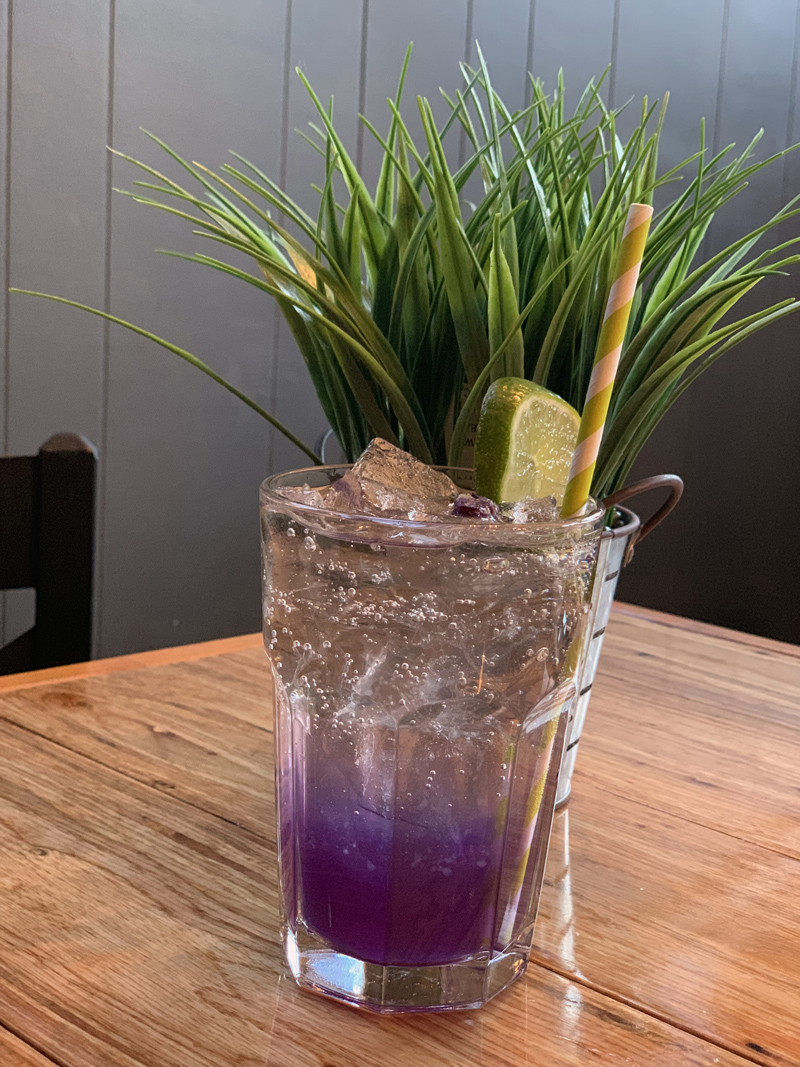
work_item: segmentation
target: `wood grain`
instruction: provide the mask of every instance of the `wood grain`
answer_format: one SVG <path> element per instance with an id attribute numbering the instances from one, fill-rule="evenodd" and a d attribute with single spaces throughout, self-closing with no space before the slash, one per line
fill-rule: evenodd
<path id="1" fill-rule="evenodd" d="M 165 664 L 190 662 L 196 659 L 207 658 L 247 648 L 261 647 L 262 639 L 259 633 L 239 636 L 136 653 L 10 675 L 0 676 L 0 693 L 42 685 L 48 685 L 63 680 L 71 680 L 98 676 Z"/>
<path id="2" fill-rule="evenodd" d="M 300 993 L 286 977 L 278 940 L 268 669 L 260 647 L 88 677 L 64 678 L 0 695 L 0 1022 L 65 1067 L 216 1067 L 221 1063 L 275 1067 L 371 1067 L 548 1064 L 800 1064 L 798 932 L 797 791 L 791 775 L 798 764 L 798 661 L 793 655 L 627 609 L 614 611 L 569 808 L 557 817 L 536 939 L 536 964 L 518 986 L 479 1013 L 381 1020 Z"/>
<path id="3" fill-rule="evenodd" d="M 270 998 L 265 970 L 277 971 L 279 955 L 275 926 L 277 904 L 272 841 L 263 840 L 6 724 L 0 728 L 0 894 L 0 1020 L 68 1067 L 144 1064 L 154 1067 L 218 1067 L 232 1047 L 231 1064 L 257 1064 L 268 1035 Z"/>
<path id="4" fill-rule="evenodd" d="M 576 787 L 587 777 L 610 791 L 794 857 L 800 857 L 800 795 L 797 772 L 800 761 L 800 660 L 789 647 L 757 639 L 752 644 L 719 638 L 711 627 L 686 629 L 628 613 L 615 613 L 603 650 L 578 764 Z"/>
<path id="5" fill-rule="evenodd" d="M 800 659 L 800 645 L 792 644 L 763 636 L 712 624 L 698 620 L 615 600 L 612 610 L 613 617 L 626 616 L 643 621 L 650 621 L 666 627 L 706 636 L 720 638 L 736 644 L 744 644 L 762 651 L 791 656 Z"/>
<path id="6" fill-rule="evenodd" d="M 166 665 L 0 694 L 0 716 L 148 785 L 258 833 L 264 833 L 267 817 L 266 801 L 271 802 L 272 717 L 271 684 L 265 653 L 262 648 L 210 658 L 187 664 Z"/>
<path id="7" fill-rule="evenodd" d="M 47 1058 L 0 1026 L 0 1062 L 6 1067 L 52 1067 L 53 1061 Z"/>
<path id="8" fill-rule="evenodd" d="M 275 936 L 277 907 L 273 845 L 6 723 L 0 727 L 0 823 L 4 829 L 0 861 L 0 1018 L 65 1067 L 217 1067 L 221 1064 L 279 1067 L 356 1067 L 471 1064 L 573 1064 L 634 1062 L 736 1065 L 745 1062 L 666 1022 L 660 1021 L 587 987 L 534 967 L 522 983 L 481 1013 L 407 1020 L 376 1020 L 299 992 L 284 976 L 280 949 Z"/>
<path id="9" fill-rule="evenodd" d="M 744 1067 L 751 1062 L 585 987 L 534 965 L 521 982 L 481 1011 L 399 1018 L 377 1018 L 365 1013 L 354 1013 L 330 1002 L 300 993 L 288 977 L 279 983 L 271 1040 L 265 1063 L 266 1067 L 480 1067 L 583 1067 L 588 1064 L 618 1067 L 626 1063 L 651 1067 Z"/>
<path id="10" fill-rule="evenodd" d="M 535 938 L 535 955 L 564 973 L 657 1016 L 677 1020 L 688 1029 L 766 1065 L 800 1063 L 800 1035 L 793 1023 L 800 1012 L 800 963 L 796 949 L 800 925 L 797 905 L 798 861 L 620 798 L 587 782 L 555 820 L 547 873 Z"/>

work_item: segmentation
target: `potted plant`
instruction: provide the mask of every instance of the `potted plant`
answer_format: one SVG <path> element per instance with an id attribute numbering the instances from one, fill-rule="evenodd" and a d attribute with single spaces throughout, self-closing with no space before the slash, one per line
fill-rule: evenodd
<path id="1" fill-rule="evenodd" d="M 758 240 L 800 211 L 791 204 L 720 252 L 703 260 L 703 241 L 716 211 L 744 190 L 749 177 L 781 156 L 754 161 L 759 135 L 738 155 L 730 146 L 709 159 L 702 121 L 698 151 L 668 172 L 659 172 L 659 142 L 668 107 L 643 101 L 636 118 L 605 106 L 601 80 L 589 83 L 572 115 L 566 112 L 563 81 L 549 97 L 540 81 L 531 78 L 531 103 L 513 113 L 494 91 L 482 55 L 477 70 L 463 66 L 464 82 L 439 125 L 427 100 L 417 99 L 423 136 L 415 141 L 400 112 L 409 48 L 385 133 L 361 117 L 383 154 L 377 187 L 369 190 L 335 129 L 332 101 L 325 105 L 300 73 L 320 116 L 307 139 L 320 156 L 319 211 L 313 218 L 259 168 L 238 155 L 217 172 L 184 159 L 156 137 L 152 138 L 190 180 L 181 182 L 119 152 L 144 175 L 125 196 L 185 219 L 197 236 L 214 243 L 207 252 L 167 253 L 234 276 L 278 301 L 333 432 L 350 462 L 376 437 L 427 464 L 467 467 L 481 405 L 498 381 L 510 378 L 535 383 L 576 415 L 583 408 L 631 205 L 654 209 L 629 316 L 590 492 L 609 507 L 604 534 L 602 508 L 557 533 L 566 554 L 586 535 L 594 547 L 588 641 L 573 644 L 580 700 L 561 687 L 537 720 L 538 756 L 548 767 L 567 750 L 559 791 L 564 799 L 617 575 L 638 530 L 638 518 L 618 505 L 640 488 L 625 485 L 635 459 L 660 419 L 704 370 L 745 338 L 800 307 L 792 298 L 737 318 L 737 304 L 759 282 L 794 263 L 797 237 L 760 251 Z M 454 872 L 467 898 L 500 900 L 486 879 L 496 877 L 508 900 L 497 917 L 478 908 L 468 922 L 441 931 L 441 954 L 462 955 L 487 941 L 503 948 L 484 970 L 453 971 L 444 985 L 414 985 L 409 970 L 442 962 L 414 939 L 413 922 L 394 929 L 391 952 L 381 940 L 384 923 L 350 916 L 341 858 L 324 851 L 332 831 L 323 823 L 335 806 L 323 772 L 305 787 L 325 794 L 303 840 L 307 909 L 318 911 L 317 931 L 330 922 L 327 948 L 297 941 L 289 906 L 290 955 L 309 984 L 379 1009 L 478 1005 L 521 972 L 528 949 L 514 941 L 534 911 L 546 842 L 556 783 L 543 772 L 520 792 L 481 824 L 488 873 L 476 889 L 475 865 Z M 314 586 L 322 554 L 302 511 L 327 476 L 304 473 L 261 491 L 271 545 L 268 553 L 281 611 L 292 609 L 291 573 Z M 265 636 L 273 653 L 280 715 L 291 718 L 289 703 L 329 699 L 322 666 L 311 696 L 292 686 L 311 687 L 312 645 L 292 636 L 289 616 L 279 631 L 277 608 Z M 318 466 L 323 458 L 269 413 L 189 352 L 115 316 L 54 296 L 146 336 L 204 371 L 288 436 Z M 318 593 L 327 617 L 339 626 L 350 596 L 377 625 L 386 622 L 371 591 L 364 599 L 337 580 Z M 283 838 L 295 840 L 290 743 L 278 739 Z M 319 961 L 336 950 L 359 962 L 358 994 L 331 986 Z M 500 822 L 518 802 L 519 839 L 512 860 L 493 858 Z M 439 556 L 448 565 L 513 574 L 514 545 L 487 560 Z M 320 736 L 320 751 L 337 752 L 347 728 L 356 747 L 364 739 L 361 727 L 343 717 L 337 737 Z M 483 653 L 474 680 L 459 674 L 471 695 L 485 702 L 484 681 L 494 662 Z M 465 134 L 469 157 L 453 169 L 445 148 L 460 129 Z M 550 651 L 527 649 L 524 670 L 544 672 Z M 326 567 L 334 575 L 356 575 L 331 551 Z M 426 894 L 410 877 L 401 910 Z M 394 672 L 422 684 L 410 656 Z M 342 888 L 337 924 L 331 918 L 331 884 Z M 558 719 L 570 701 L 573 711 L 566 743 Z M 548 553 L 536 548 L 525 559 L 533 574 Z M 284 883 L 284 898 L 293 902 L 298 887 L 291 872 Z M 294 657 L 290 678 L 280 676 L 281 659 Z M 517 741 L 509 740 L 504 763 L 514 762 Z M 401 546 L 408 533 L 402 524 L 392 533 Z M 680 493 L 680 480 L 668 475 L 674 498 Z M 386 549 L 379 531 L 370 547 Z M 347 651 L 344 674 L 355 661 Z"/>
<path id="2" fill-rule="evenodd" d="M 208 251 L 166 253 L 236 277 L 277 300 L 344 457 L 353 461 L 376 435 L 430 463 L 469 464 L 476 422 L 488 383 L 507 374 L 543 385 L 582 410 L 615 259 L 630 203 L 651 203 L 655 209 L 591 489 L 601 499 L 622 489 L 647 438 L 676 401 L 708 367 L 742 341 L 800 306 L 791 298 L 737 318 L 737 305 L 759 282 L 796 262 L 795 238 L 763 250 L 759 243 L 776 227 L 797 215 L 796 199 L 709 259 L 702 256 L 705 236 L 717 210 L 742 193 L 751 177 L 786 154 L 755 160 L 760 133 L 738 155 L 730 145 L 710 158 L 702 119 L 697 152 L 676 166 L 659 173 L 659 144 L 668 106 L 643 100 L 637 118 L 605 106 L 602 77 L 588 84 L 572 114 L 567 113 L 562 78 L 551 94 L 531 76 L 531 103 L 513 113 L 494 91 L 482 54 L 477 70 L 463 65 L 463 88 L 446 100 L 447 118 L 438 126 L 428 100 L 417 99 L 424 137 L 415 141 L 400 111 L 410 46 L 383 134 L 364 115 L 361 119 L 383 154 L 378 184 L 370 191 L 336 131 L 332 100 L 326 105 L 297 70 L 320 115 L 306 138 L 320 157 L 319 212 L 313 218 L 259 168 L 237 154 L 217 172 L 182 158 L 156 136 L 149 135 L 186 177 L 180 181 L 117 151 L 143 174 L 124 195 L 187 220 L 195 235 L 214 243 Z M 116 316 L 53 296 L 138 332 L 196 366 L 257 411 L 316 463 L 322 462 L 316 450 L 192 353 Z M 469 150 L 463 165 L 450 169 L 445 148 L 463 130 Z M 495 262 L 507 283 L 490 291 L 490 267 Z"/>
<path id="3" fill-rule="evenodd" d="M 531 78 L 532 101 L 513 113 L 493 91 L 487 67 L 463 68 L 465 86 L 447 101 L 449 115 L 439 127 L 427 100 L 418 99 L 425 140 L 416 144 L 399 110 L 410 52 L 409 48 L 385 136 L 361 116 L 384 154 L 377 188 L 369 191 L 335 129 L 332 100 L 326 107 L 298 69 L 320 116 L 307 139 L 320 154 L 319 216 L 312 218 L 256 166 L 237 154 L 217 172 L 185 160 L 155 136 L 149 135 L 191 180 L 188 188 L 145 163 L 116 152 L 144 174 L 124 196 L 185 219 L 195 234 L 217 245 L 207 252 L 165 253 L 227 273 L 277 299 L 324 410 L 347 458 L 353 461 L 374 435 L 398 444 L 425 462 L 460 463 L 488 381 L 512 372 L 545 385 L 580 410 L 585 395 L 613 263 L 630 203 L 654 203 L 655 211 L 592 490 L 600 498 L 623 485 L 643 444 L 680 395 L 716 360 L 747 337 L 800 307 L 792 298 L 735 319 L 736 304 L 761 281 L 797 261 L 793 239 L 766 250 L 755 249 L 761 238 L 798 213 L 795 201 L 715 255 L 702 261 L 703 240 L 717 210 L 744 191 L 750 177 L 786 153 L 755 161 L 759 133 L 738 156 L 731 145 L 709 159 L 702 119 L 698 152 L 664 173 L 658 171 L 659 142 L 668 107 L 642 100 L 640 118 L 623 141 L 622 110 L 606 108 L 601 80 L 589 83 L 572 115 L 566 113 L 563 81 L 548 97 L 541 82 Z M 48 296 L 137 331 L 195 365 L 242 399 L 317 462 L 313 449 L 199 359 L 132 323 L 57 296 Z M 490 332 L 487 272 L 493 251 L 504 260 L 513 283 L 515 304 L 499 309 Z M 444 144 L 463 128 L 471 151 L 461 167 L 449 169 Z M 238 252 L 249 258 L 255 270 L 236 262 Z"/>

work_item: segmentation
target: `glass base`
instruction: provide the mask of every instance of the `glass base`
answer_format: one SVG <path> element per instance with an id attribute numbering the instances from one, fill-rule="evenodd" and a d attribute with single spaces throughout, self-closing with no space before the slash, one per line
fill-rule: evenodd
<path id="1" fill-rule="evenodd" d="M 428 1012 L 478 1008 L 512 984 L 526 970 L 529 946 L 518 944 L 490 958 L 488 953 L 443 965 L 410 967 L 382 965 L 363 961 L 334 950 L 323 940 L 301 927 L 297 930 L 284 929 L 284 948 L 291 971 L 300 987 L 373 1012 L 390 1013 Z"/>

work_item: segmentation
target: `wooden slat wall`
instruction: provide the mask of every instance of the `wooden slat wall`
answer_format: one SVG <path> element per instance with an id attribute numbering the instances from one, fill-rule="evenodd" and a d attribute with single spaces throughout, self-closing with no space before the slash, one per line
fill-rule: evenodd
<path id="1" fill-rule="evenodd" d="M 10 208 L 7 149 L 11 131 L 8 106 L 10 94 L 11 77 L 8 62 L 10 56 L 11 26 L 9 11 L 9 0 L 0 0 L 0 31 L 5 35 L 5 47 L 0 43 L 0 212 L 2 216 L 3 237 L 7 236 L 9 230 Z M 2 310 L 3 320 L 0 332 L 0 354 L 3 363 L 0 380 L 0 439 L 5 450 L 7 439 L 8 409 L 10 400 L 8 387 L 9 361 L 9 322 L 8 265 L 10 250 L 10 243 L 5 238 L 3 252 L 0 256 L 0 306 Z M 6 595 L 0 591 L 0 645 L 5 644 L 6 622 Z"/>
<path id="2" fill-rule="evenodd" d="M 800 497 L 794 490 L 800 470 L 800 361 L 798 355 L 800 320 L 789 319 L 759 334 L 723 358 L 687 392 L 647 445 L 634 474 L 674 469 L 684 477 L 688 488 L 677 516 L 645 545 L 620 583 L 620 595 L 639 604 L 785 640 L 800 642 L 800 579 L 794 531 L 800 522 Z M 665 22 L 656 32 L 675 56 L 682 43 L 690 58 L 673 72 L 666 62 L 641 67 L 642 78 L 652 69 L 673 86 L 677 132 L 691 139 L 696 114 L 706 112 L 711 143 L 717 150 L 734 141 L 743 148 L 761 126 L 765 132 L 758 152 L 763 158 L 798 140 L 796 120 L 799 10 L 794 0 L 729 0 L 703 4 L 672 0 L 666 7 L 687 32 L 676 37 Z M 754 178 L 743 196 L 720 213 L 706 243 L 710 255 L 741 235 L 744 227 L 767 221 L 789 198 L 800 192 L 800 171 L 796 157 L 791 155 Z M 743 304 L 746 313 L 800 292 L 800 273 L 765 282 Z M 716 63 L 713 79 L 703 71 L 703 51 L 687 28 L 694 23 L 699 37 L 721 31 L 721 44 L 707 53 Z M 641 16 L 640 35 L 630 46 L 642 52 L 648 28 Z M 784 240 L 798 233 L 797 222 L 780 231 Z M 640 12 L 651 7 L 628 0 L 629 7 Z M 626 51 L 621 33 L 620 63 Z M 708 105 L 716 93 L 713 113 Z"/>
<path id="3" fill-rule="evenodd" d="M 324 165 L 320 172 L 317 153 L 293 131 L 300 129 L 308 132 L 307 124 L 317 118 L 313 104 L 294 70 L 299 67 L 315 86 L 323 99 L 334 96 L 336 123 L 349 152 L 356 153 L 363 25 L 363 0 L 338 0 L 334 4 L 287 1 L 291 20 L 286 42 L 287 71 L 281 175 L 293 198 L 306 210 L 315 215 L 318 199 L 310 184 L 324 184 Z M 309 382 L 307 372 L 282 319 L 277 330 L 272 411 L 312 447 L 326 422 Z M 308 466 L 308 458 L 276 431 L 272 438 L 268 472 Z"/>
<path id="4" fill-rule="evenodd" d="M 111 309 L 193 350 L 272 409 L 312 444 L 325 423 L 289 336 L 268 300 L 218 275 L 155 255 L 155 247 L 196 248 L 184 225 L 110 194 L 111 186 L 131 183 L 131 168 L 105 156 L 105 143 L 162 164 L 138 127 L 153 129 L 193 158 L 219 165 L 233 147 L 288 183 L 300 203 L 314 205 L 309 183 L 320 175 L 313 152 L 292 132 L 312 116 L 293 67 L 301 66 L 324 96 L 334 93 L 339 127 L 373 181 L 378 170 L 374 146 L 354 118 L 359 107 L 382 124 L 407 41 L 416 42 L 406 99 L 457 84 L 459 59 L 475 60 L 474 37 L 480 40 L 502 92 L 515 104 L 525 99 L 527 66 L 552 83 L 561 65 L 574 91 L 612 62 L 609 90 L 616 105 L 636 94 L 673 93 L 663 162 L 671 163 L 695 149 L 700 115 L 706 115 L 708 144 L 744 142 L 763 124 L 765 153 L 798 137 L 798 0 L 669 0 L 402 0 L 229 0 L 223 5 L 207 0 L 0 0 L 0 207 L 3 223 L 0 283 L 45 288 Z M 256 487 L 267 472 L 304 462 L 301 454 L 234 399 L 177 360 L 119 329 L 65 309 L 13 297 L 3 308 L 0 437 L 7 453 L 32 451 L 55 430 L 81 431 L 99 444 L 101 459 L 96 654 L 107 655 L 256 629 L 259 621 Z M 797 469 L 800 362 L 796 357 L 799 323 L 790 319 L 725 359 L 678 404 L 641 457 L 639 473 L 676 469 L 688 482 L 682 511 L 641 550 L 622 583 L 621 595 L 644 604 L 790 640 L 800 640 L 798 571 L 792 533 L 800 524 L 800 497 L 785 499 L 786 467 Z M 711 251 L 749 221 L 764 220 L 800 186 L 800 159 L 792 157 L 755 183 L 746 201 L 722 215 L 707 243 Z M 0 642 L 24 627 L 31 601 L 15 594 L 0 610 Z M 794 291 L 794 280 L 779 279 L 769 288 L 772 301 Z M 780 527 L 766 524 L 780 498 Z"/>
<path id="5" fill-rule="evenodd" d="M 105 299 L 105 250 L 108 228 L 106 197 L 109 100 L 109 5 L 93 5 L 77 0 L 51 5 L 32 4 L 7 1 L 12 13 L 10 47 L 11 84 L 8 94 L 8 227 L 6 245 L 11 285 L 24 278 L 26 286 L 102 306 Z M 103 324 L 91 316 L 64 317 L 63 308 L 10 297 L 7 318 L 5 450 L 13 454 L 34 452 L 54 431 L 78 429 L 93 441 L 100 441 L 103 421 Z M 15 591 L 7 595 L 8 637 L 27 628 L 34 605 L 33 593 Z"/>

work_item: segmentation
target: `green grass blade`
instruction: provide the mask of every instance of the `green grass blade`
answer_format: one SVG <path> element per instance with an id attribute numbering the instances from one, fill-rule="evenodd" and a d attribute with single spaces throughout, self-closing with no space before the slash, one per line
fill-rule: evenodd
<path id="1" fill-rule="evenodd" d="M 50 294 L 12 287 L 11 292 L 46 299 L 78 309 L 119 325 L 132 332 L 146 338 L 178 356 L 201 371 L 243 402 L 279 431 L 316 464 L 320 464 L 322 459 L 276 418 L 193 354 L 146 330 L 109 313 L 78 302 Z"/>
<path id="2" fill-rule="evenodd" d="M 376 210 L 386 218 L 390 219 L 393 213 L 394 179 L 393 169 L 396 165 L 391 154 L 387 152 L 383 158 L 375 196 Z M 412 51 L 412 44 L 408 45 L 402 65 L 396 94 L 393 102 L 399 114 L 405 80 Z M 389 147 L 394 150 L 397 140 L 398 126 L 396 117 L 393 113 L 387 142 Z"/>
<path id="3" fill-rule="evenodd" d="M 524 345 L 522 331 L 519 326 L 512 332 L 512 327 L 519 314 L 516 290 L 512 274 L 504 253 L 499 214 L 495 215 L 489 271 L 488 318 L 489 350 L 492 356 L 511 333 L 511 340 L 507 346 L 504 359 L 498 363 L 492 373 L 492 380 L 502 377 L 513 376 L 521 377 L 524 373 Z"/>
<path id="4" fill-rule="evenodd" d="M 461 356 L 468 382 L 471 386 L 489 357 L 488 340 L 473 281 L 473 273 L 482 274 L 463 228 L 456 189 L 448 169 L 429 106 L 420 101 L 420 110 L 429 147 L 435 180 L 435 207 L 441 251 L 442 271 Z"/>

